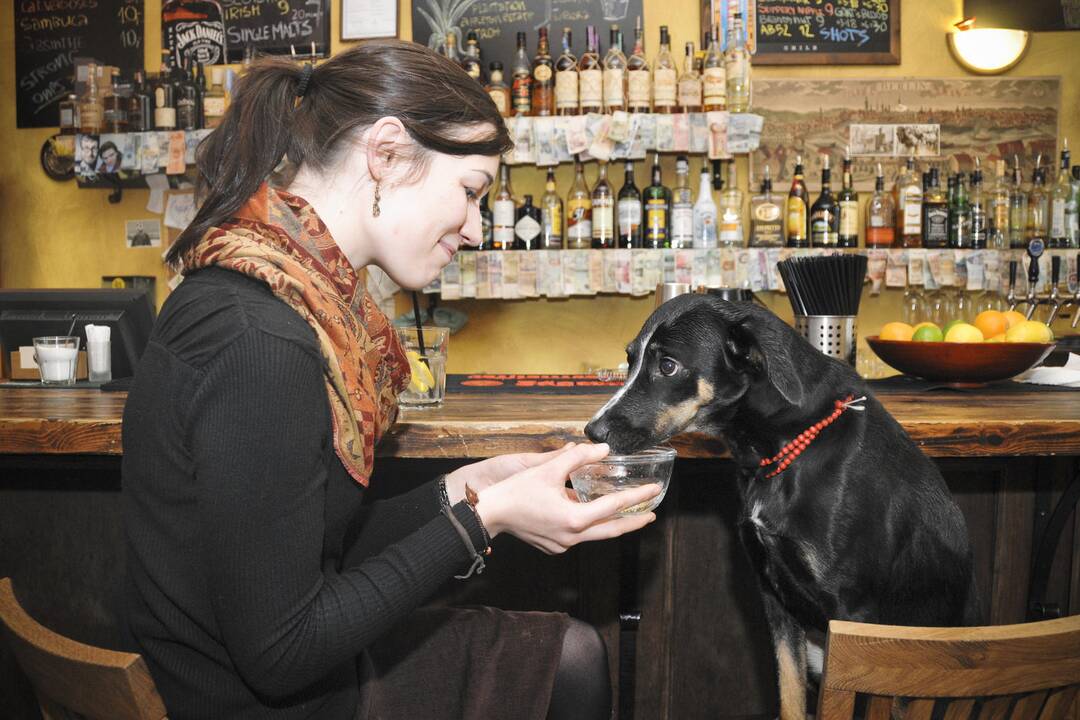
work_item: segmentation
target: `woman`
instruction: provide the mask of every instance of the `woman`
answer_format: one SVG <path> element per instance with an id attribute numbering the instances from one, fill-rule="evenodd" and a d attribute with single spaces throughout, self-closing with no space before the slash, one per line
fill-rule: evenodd
<path id="1" fill-rule="evenodd" d="M 199 148 L 201 208 L 170 251 L 169 260 L 182 265 L 186 278 L 165 304 L 125 405 L 123 477 L 129 572 L 127 627 L 134 646 L 146 659 L 172 718 L 608 718 L 610 698 L 604 647 L 594 629 L 559 614 L 415 609 L 450 576 L 466 576 L 483 566 L 490 538 L 508 532 L 546 552 L 639 529 L 655 516 L 613 517 L 618 510 L 655 496 L 657 486 L 615 494 L 588 504 L 574 503 L 563 486 L 569 470 L 606 455 L 606 446 L 577 445 L 550 453 L 504 456 L 469 465 L 408 493 L 361 508 L 362 494 L 371 477 L 374 445 L 396 415 L 395 395 L 408 384 L 408 365 L 391 327 L 359 286 L 356 271 L 373 263 L 406 289 L 426 286 L 463 244 L 481 242 L 479 204 L 510 141 L 495 107 L 477 83 L 451 62 L 413 43 L 388 43 L 351 48 L 313 69 L 282 60 L 263 60 L 242 77 L 223 123 Z"/>

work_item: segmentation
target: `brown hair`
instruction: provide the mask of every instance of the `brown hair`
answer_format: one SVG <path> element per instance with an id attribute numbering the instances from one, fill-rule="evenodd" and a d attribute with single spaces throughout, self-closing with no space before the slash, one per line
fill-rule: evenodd
<path id="1" fill-rule="evenodd" d="M 295 166 L 305 163 L 319 171 L 333 164 L 342 140 L 354 129 L 367 127 L 382 117 L 396 116 L 421 149 L 453 155 L 500 155 L 513 145 L 496 105 L 479 84 L 452 61 L 418 44 L 396 40 L 359 45 L 331 57 L 313 69 L 304 95 L 297 106 L 297 95 L 305 68 L 285 58 L 263 58 L 251 66 L 238 80 L 231 104 L 220 126 L 200 144 L 197 157 L 197 196 L 201 204 L 194 219 L 169 250 L 166 261 L 174 265 L 212 227 L 228 220 L 255 192 L 285 157 Z M 462 133 L 463 128 L 490 126 L 490 133 Z"/>

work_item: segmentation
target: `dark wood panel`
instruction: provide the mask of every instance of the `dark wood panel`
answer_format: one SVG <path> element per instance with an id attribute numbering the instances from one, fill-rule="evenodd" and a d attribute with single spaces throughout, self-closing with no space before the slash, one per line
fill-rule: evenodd
<path id="1" fill-rule="evenodd" d="M 1076 394 L 1033 392 L 992 395 L 981 393 L 926 394 L 883 392 L 877 396 L 927 454 L 936 457 L 965 457 L 1080 454 L 1080 403 Z M 434 458 L 478 458 L 505 452 L 551 449 L 569 440 L 581 440 L 584 424 L 607 399 L 605 395 L 558 396 L 546 395 L 454 395 L 439 410 L 403 411 L 400 420 L 376 452 L 382 457 Z M 0 453 L 121 454 L 120 424 L 126 394 L 81 390 L 5 389 L 0 392 Z M 684 458 L 724 458 L 724 447 L 718 440 L 687 434 L 672 441 Z"/>

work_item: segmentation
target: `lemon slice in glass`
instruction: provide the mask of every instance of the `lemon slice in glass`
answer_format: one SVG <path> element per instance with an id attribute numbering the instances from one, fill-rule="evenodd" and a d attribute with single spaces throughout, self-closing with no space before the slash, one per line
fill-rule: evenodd
<path id="1" fill-rule="evenodd" d="M 411 378 L 409 388 L 415 392 L 426 393 L 434 386 L 435 380 L 426 364 L 422 360 L 420 356 L 416 351 L 408 350 L 406 354 L 408 358 L 411 372 Z"/>

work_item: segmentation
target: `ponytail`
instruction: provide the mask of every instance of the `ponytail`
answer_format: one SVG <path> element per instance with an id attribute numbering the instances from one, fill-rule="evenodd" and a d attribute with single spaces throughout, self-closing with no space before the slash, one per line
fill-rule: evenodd
<path id="1" fill-rule="evenodd" d="M 389 41 L 362 44 L 337 54 L 310 71 L 288 59 L 268 57 L 255 62 L 238 80 L 222 124 L 201 143 L 197 152 L 196 196 L 199 207 L 195 217 L 170 248 L 165 259 L 171 265 L 180 266 L 184 254 L 212 228 L 228 221 L 272 174 L 284 158 L 297 167 L 306 162 L 319 171 L 334 162 L 341 139 L 354 129 L 371 125 L 381 117 L 396 116 L 422 149 L 457 155 L 499 155 L 513 146 L 497 107 L 481 86 L 454 62 L 416 43 Z M 489 133 L 461 133 L 463 129 L 489 126 Z"/>

